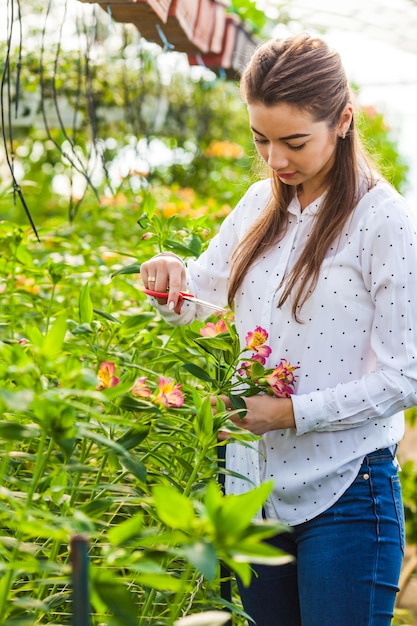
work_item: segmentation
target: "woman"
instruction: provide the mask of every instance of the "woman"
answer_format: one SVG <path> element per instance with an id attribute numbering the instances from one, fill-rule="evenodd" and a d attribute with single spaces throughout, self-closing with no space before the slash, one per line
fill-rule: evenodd
<path id="1" fill-rule="evenodd" d="M 267 367 L 275 366 L 282 357 L 298 367 L 295 395 L 283 399 L 262 395 L 245 398 L 248 413 L 239 424 L 260 437 L 257 450 L 233 443 L 227 444 L 228 492 L 239 493 L 264 480 L 273 479 L 275 487 L 263 513 L 288 525 L 289 531 L 275 538 L 274 543 L 296 557 L 289 566 L 258 567 L 249 588 L 239 585 L 244 608 L 258 626 L 386 626 L 391 623 L 404 547 L 404 522 L 395 451 L 404 429 L 403 409 L 417 405 L 417 239 L 415 225 L 403 198 L 369 165 L 359 144 L 350 89 L 338 54 L 319 39 L 305 34 L 265 43 L 254 54 L 241 79 L 241 90 L 247 106 L 256 149 L 270 171 L 270 177 L 251 186 L 200 258 L 185 265 L 174 255 L 163 253 L 144 263 L 141 270 L 144 286 L 160 291 L 169 289 L 168 306 L 158 305 L 168 321 L 182 325 L 209 314 L 206 309 L 178 301 L 179 291 L 185 288 L 199 297 L 223 305 L 227 300 L 234 309 L 236 325 L 244 346 L 246 333 L 259 325 L 267 330 L 272 353 Z"/>

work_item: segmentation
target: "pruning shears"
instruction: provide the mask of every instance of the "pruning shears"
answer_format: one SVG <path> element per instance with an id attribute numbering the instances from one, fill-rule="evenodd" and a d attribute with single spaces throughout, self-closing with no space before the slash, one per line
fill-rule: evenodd
<path id="1" fill-rule="evenodd" d="M 195 295 L 182 291 L 179 294 L 179 300 L 184 300 L 192 302 L 220 312 L 226 313 L 226 309 L 217 305 L 211 303 L 197 298 Z M 160 299 L 168 299 L 168 293 L 164 292 L 154 291 L 147 288 L 143 289 L 144 293 L 150 296 Z"/>

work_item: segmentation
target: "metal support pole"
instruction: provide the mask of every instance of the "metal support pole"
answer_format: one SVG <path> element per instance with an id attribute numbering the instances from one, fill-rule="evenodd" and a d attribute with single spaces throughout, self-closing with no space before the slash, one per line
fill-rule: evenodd
<path id="1" fill-rule="evenodd" d="M 88 541 L 86 537 L 82 535 L 76 535 L 71 538 L 70 544 L 71 552 L 72 576 L 72 626 L 90 626 L 89 580 L 88 569 L 89 564 L 88 549 Z"/>

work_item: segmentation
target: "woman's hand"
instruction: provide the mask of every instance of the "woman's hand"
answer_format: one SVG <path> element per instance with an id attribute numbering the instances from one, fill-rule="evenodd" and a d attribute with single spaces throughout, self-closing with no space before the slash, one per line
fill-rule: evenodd
<path id="1" fill-rule="evenodd" d="M 178 256 L 168 253 L 164 253 L 156 256 L 141 264 L 141 278 L 145 288 L 155 291 L 164 292 L 168 292 L 168 299 L 158 299 L 158 304 L 167 304 L 169 308 L 179 314 L 182 306 L 182 301 L 179 300 L 179 292 L 186 290 L 186 273 L 184 264 Z"/>
<path id="2" fill-rule="evenodd" d="M 230 419 L 236 425 L 249 431 L 256 435 L 262 435 L 267 432 L 279 429 L 295 428 L 295 422 L 292 402 L 290 398 L 278 398 L 263 394 L 243 398 L 246 404 L 247 410 L 246 416 L 242 418 L 238 412 L 231 414 Z M 221 397 L 228 410 L 233 411 L 230 401 L 226 396 Z M 216 402 L 216 398 L 212 397 L 212 405 L 215 406 Z"/>

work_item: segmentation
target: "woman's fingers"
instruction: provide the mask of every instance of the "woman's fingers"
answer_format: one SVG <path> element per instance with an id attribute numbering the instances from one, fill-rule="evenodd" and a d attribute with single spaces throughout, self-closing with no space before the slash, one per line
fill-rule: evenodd
<path id="1" fill-rule="evenodd" d="M 179 298 L 180 291 L 185 289 L 186 282 L 184 265 L 178 257 L 168 255 L 158 256 L 158 255 L 141 264 L 141 278 L 145 288 L 154 291 L 164 292 L 168 293 L 168 298 L 157 298 L 158 304 L 167 304 L 169 308 L 179 313 L 181 309 L 182 302 Z"/>

